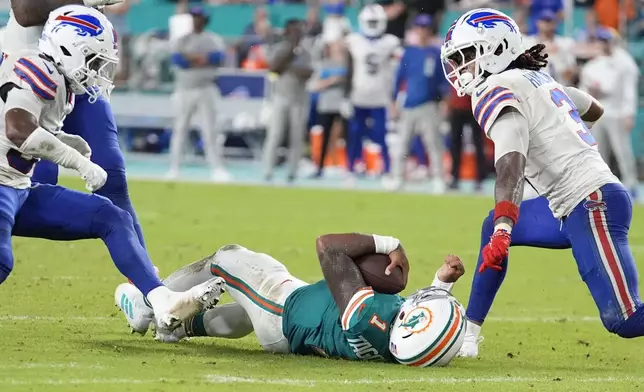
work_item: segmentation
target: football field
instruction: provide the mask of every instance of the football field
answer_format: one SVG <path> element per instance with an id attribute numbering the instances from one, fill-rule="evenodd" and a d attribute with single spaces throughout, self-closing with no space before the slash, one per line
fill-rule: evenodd
<path id="1" fill-rule="evenodd" d="M 576 391 L 630 391 L 644 387 L 644 338 L 626 341 L 606 332 L 597 317 L 597 310 L 577 271 L 570 252 L 513 248 L 508 275 L 484 328 L 480 359 L 471 360 L 456 359 L 446 368 L 409 368 L 393 364 L 360 363 L 311 357 L 285 356 L 264 353 L 252 335 L 240 340 L 197 339 L 169 345 L 156 342 L 150 336 L 130 335 L 124 318 L 114 306 L 114 288 L 125 279 L 116 271 L 102 242 L 97 240 L 63 243 L 18 238 L 14 240 L 15 272 L 0 288 L 0 391 L 96 391 L 165 391 L 188 392 L 213 391 L 341 391 Z M 436 197 L 427 195 L 279 188 L 131 182 L 130 190 L 142 224 L 151 256 L 163 275 L 212 253 L 224 244 L 235 243 L 270 254 L 285 264 L 295 276 L 311 283 L 322 278 L 313 247 L 317 236 L 329 232 L 362 232 L 392 235 L 401 239 L 412 264 L 407 294 L 429 284 L 447 252 L 460 255 L 468 272 L 455 287 L 455 295 L 466 305 L 480 239 L 480 223 L 494 203 L 491 198 L 462 196 Z M 644 270 L 644 207 L 635 207 L 630 240 L 640 270 Z M 65 181 L 76 187 L 81 183 Z"/>

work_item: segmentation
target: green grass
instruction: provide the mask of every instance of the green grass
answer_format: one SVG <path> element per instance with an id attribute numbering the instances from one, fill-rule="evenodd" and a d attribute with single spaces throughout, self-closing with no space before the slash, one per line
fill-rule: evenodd
<path id="1" fill-rule="evenodd" d="M 318 358 L 264 354 L 253 336 L 238 340 L 196 339 L 171 345 L 158 344 L 149 336 L 129 335 L 125 320 L 113 305 L 113 289 L 125 279 L 115 270 L 101 241 L 61 243 L 16 238 L 14 244 L 16 267 L 12 276 L 0 288 L 0 391 L 249 391 L 336 390 L 361 391 L 577 391 L 628 391 L 644 386 L 644 340 L 623 340 L 606 332 L 599 321 L 583 320 L 598 313 L 578 274 L 570 252 L 515 248 L 507 278 L 482 334 L 486 337 L 478 360 L 454 360 L 447 369 L 418 369 L 386 364 L 358 363 Z M 408 291 L 428 285 L 446 253 L 454 252 L 462 257 L 469 271 L 455 289 L 455 295 L 466 303 L 479 241 L 480 222 L 492 205 L 491 199 L 308 190 L 133 182 L 130 188 L 145 232 L 152 259 L 164 275 L 206 255 L 227 243 L 238 243 L 270 254 L 287 265 L 294 275 L 311 282 L 321 278 L 314 251 L 314 238 L 323 233 L 345 231 L 375 232 L 399 237 L 406 247 L 412 267 Z M 641 261 L 644 256 L 644 209 L 636 207 L 631 236 L 634 253 Z"/>

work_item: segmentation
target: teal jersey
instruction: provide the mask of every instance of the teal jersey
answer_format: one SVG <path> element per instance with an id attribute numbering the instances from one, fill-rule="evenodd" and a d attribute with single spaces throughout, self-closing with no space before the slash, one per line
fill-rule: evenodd
<path id="1" fill-rule="evenodd" d="M 404 300 L 401 296 L 376 293 L 369 287 L 362 288 L 354 294 L 345 312 L 341 315 L 325 281 L 321 281 L 311 285 L 302 287 L 293 292 L 285 301 L 283 317 L 283 332 L 289 343 L 291 352 L 306 355 L 318 355 L 356 360 L 371 360 L 394 361 L 389 351 L 389 341 L 390 329 Z"/>

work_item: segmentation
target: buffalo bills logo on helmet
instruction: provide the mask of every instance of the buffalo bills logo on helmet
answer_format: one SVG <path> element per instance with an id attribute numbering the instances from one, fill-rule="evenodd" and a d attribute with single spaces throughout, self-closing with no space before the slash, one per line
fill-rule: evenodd
<path id="1" fill-rule="evenodd" d="M 114 43 L 113 45 L 113 49 L 117 50 L 118 48 L 118 37 L 115 29 L 112 29 L 113 35 L 113 39 Z"/>
<path id="2" fill-rule="evenodd" d="M 82 14 L 78 15 L 59 15 L 55 20 L 59 23 L 54 27 L 53 32 L 65 26 L 71 27 L 75 29 L 78 35 L 88 37 L 86 36 L 95 37 L 101 34 L 105 30 L 99 19 L 89 14 Z"/>
<path id="3" fill-rule="evenodd" d="M 588 200 L 583 204 L 583 205 L 586 210 L 591 211 L 605 211 L 606 209 L 606 204 L 604 201 Z"/>
<path id="4" fill-rule="evenodd" d="M 447 42 L 451 41 L 453 32 L 456 26 L 456 22 L 454 22 L 449 28 L 446 35 L 445 40 Z"/>
<path id="5" fill-rule="evenodd" d="M 508 26 L 512 32 L 517 32 L 516 28 L 512 20 L 508 17 L 502 14 L 497 13 L 489 11 L 479 11 L 471 14 L 465 21 L 468 24 L 474 27 L 478 27 L 481 25 L 486 28 L 492 28 L 497 26 L 497 24 L 504 24 Z"/>

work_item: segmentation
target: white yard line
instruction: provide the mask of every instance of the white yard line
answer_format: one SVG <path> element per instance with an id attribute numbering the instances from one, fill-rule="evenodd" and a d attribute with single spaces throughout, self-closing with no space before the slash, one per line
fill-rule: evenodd
<path id="1" fill-rule="evenodd" d="M 99 384 L 105 385 L 124 384 L 156 384 L 185 382 L 185 380 L 160 378 L 156 379 L 141 379 L 119 378 L 94 378 L 78 379 L 74 378 L 66 379 L 20 379 L 11 378 L 7 379 L 0 379 L 0 385 L 11 385 L 15 386 L 20 385 L 26 386 L 45 385 L 76 385 Z"/>
<path id="2" fill-rule="evenodd" d="M 598 322 L 599 318 L 595 316 L 529 316 L 523 317 L 519 316 L 515 317 L 491 316 L 485 320 L 495 322 L 518 323 L 560 323 Z M 35 322 L 68 321 L 96 322 L 115 321 L 123 321 L 120 315 L 116 317 L 96 316 L 62 316 L 28 315 L 0 315 L 0 321 L 26 321 Z"/>
<path id="3" fill-rule="evenodd" d="M 229 376 L 221 375 L 211 375 L 206 377 L 206 381 L 214 383 L 243 383 L 258 384 L 289 385 L 313 387 L 322 384 L 353 385 L 378 385 L 419 383 L 442 384 L 497 383 L 519 383 L 542 382 L 552 382 L 555 377 L 474 377 L 470 378 L 436 377 L 400 378 L 374 379 L 320 379 L 316 380 L 304 379 L 295 379 L 285 378 L 273 379 Z M 561 381 L 571 381 L 579 383 L 611 383 L 634 382 L 644 382 L 644 377 L 626 377 L 622 378 L 612 377 L 607 377 L 603 378 L 562 378 Z"/>
<path id="4" fill-rule="evenodd" d="M 11 370 L 34 369 L 92 369 L 96 370 L 105 369 L 105 367 L 101 365 L 95 364 L 85 364 L 73 362 L 67 363 L 33 363 L 23 362 L 25 363 L 11 364 L 0 364 L 0 370 Z"/>
<path id="5" fill-rule="evenodd" d="M 420 383 L 427 384 L 474 384 L 478 383 L 497 384 L 555 382 L 554 377 L 475 377 L 469 378 L 435 377 L 402 378 L 390 379 L 320 379 L 316 380 L 283 378 L 264 378 L 242 377 L 222 375 L 208 375 L 201 379 L 192 379 L 196 382 L 206 382 L 214 384 L 258 384 L 281 385 L 308 387 L 313 387 L 324 384 L 345 385 L 371 385 L 412 384 Z M 154 379 L 116 378 L 96 378 L 44 379 L 26 379 L 9 378 L 0 380 L 0 385 L 25 385 L 29 386 L 42 385 L 83 385 L 100 384 L 104 385 L 127 384 L 139 384 L 190 383 L 189 379 L 158 378 Z M 644 383 L 644 377 L 606 377 L 604 378 L 564 378 L 558 381 L 581 383 Z"/>

